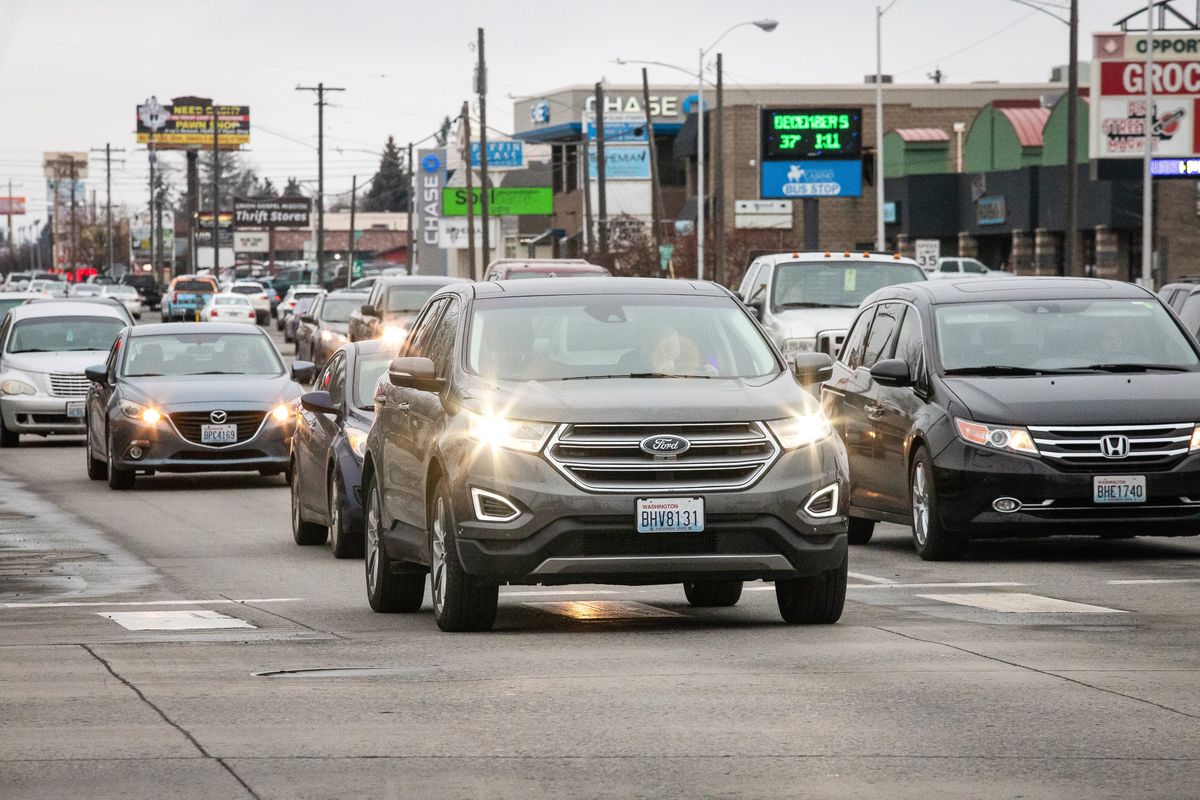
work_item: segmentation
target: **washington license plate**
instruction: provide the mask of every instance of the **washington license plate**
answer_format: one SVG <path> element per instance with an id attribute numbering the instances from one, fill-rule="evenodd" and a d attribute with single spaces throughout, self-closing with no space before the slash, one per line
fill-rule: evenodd
<path id="1" fill-rule="evenodd" d="M 83 418 L 85 415 L 85 401 L 69 401 L 66 405 L 66 416 L 69 418 Z"/>
<path id="2" fill-rule="evenodd" d="M 687 498 L 639 498 L 636 502 L 636 512 L 637 532 L 642 533 L 675 532 L 702 532 L 704 528 L 704 499 L 700 497 Z"/>
<path id="3" fill-rule="evenodd" d="M 1113 504 L 1128 503 L 1145 503 L 1147 498 L 1145 476 L 1098 476 L 1093 478 L 1094 502 L 1098 504 L 1105 503 Z"/>
<path id="4" fill-rule="evenodd" d="M 220 425 L 201 425 L 201 444 L 223 444 L 236 443 L 237 439 L 237 426 L 234 424 L 224 424 Z"/>

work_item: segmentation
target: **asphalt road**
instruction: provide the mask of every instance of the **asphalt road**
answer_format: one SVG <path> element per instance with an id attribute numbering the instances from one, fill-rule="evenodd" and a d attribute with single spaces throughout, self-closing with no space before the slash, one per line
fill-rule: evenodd
<path id="1" fill-rule="evenodd" d="M 870 546 L 852 548 L 849 599 L 841 623 L 831 627 L 793 628 L 779 622 L 770 586 L 752 584 L 734 609 L 692 610 L 679 587 L 503 588 L 496 631 L 476 636 L 438 633 L 428 606 L 418 615 L 376 615 L 367 607 L 361 562 L 333 560 L 328 548 L 298 548 L 290 538 L 287 489 L 281 478 L 250 476 L 156 476 L 123 493 L 87 480 L 79 442 L 29 440 L 0 459 L 0 798 L 662 797 L 1192 797 L 1200 795 L 1200 541 L 1191 539 L 1064 539 L 980 544 L 961 562 L 930 565 L 914 557 L 906 529 L 882 525 Z M 181 623 L 181 630 L 138 630 L 146 624 Z"/>

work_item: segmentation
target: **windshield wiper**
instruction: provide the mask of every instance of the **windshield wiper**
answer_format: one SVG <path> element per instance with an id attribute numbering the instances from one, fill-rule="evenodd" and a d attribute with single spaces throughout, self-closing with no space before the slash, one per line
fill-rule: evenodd
<path id="1" fill-rule="evenodd" d="M 842 304 L 830 303 L 808 302 L 790 302 L 788 303 L 778 303 L 777 306 L 781 308 L 857 308 L 859 304 Z"/>
<path id="2" fill-rule="evenodd" d="M 656 372 L 644 372 L 640 373 L 611 374 L 599 375 L 568 376 L 560 380 L 572 380 L 615 379 L 644 379 L 667 378 L 697 378 L 710 379 L 712 376 L 693 374 L 676 374 Z"/>
<path id="3" fill-rule="evenodd" d="M 1077 369 L 1057 369 L 1035 368 L 1007 365 L 987 365 L 983 366 L 947 369 L 944 374 L 949 376 L 964 375 L 996 376 L 1007 375 L 1052 375 L 1075 374 L 1081 371 Z"/>
<path id="4" fill-rule="evenodd" d="M 1113 372 L 1145 372 L 1149 371 L 1190 372 L 1189 368 L 1183 366 L 1171 364 L 1141 363 L 1109 363 L 1088 365 L 1085 369 L 1096 371 Z"/>

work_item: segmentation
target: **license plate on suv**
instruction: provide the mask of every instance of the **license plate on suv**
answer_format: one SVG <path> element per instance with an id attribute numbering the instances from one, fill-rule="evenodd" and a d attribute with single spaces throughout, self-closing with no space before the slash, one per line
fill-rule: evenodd
<path id="1" fill-rule="evenodd" d="M 225 444 L 236 443 L 237 439 L 237 424 L 223 424 L 219 425 L 201 425 L 201 444 Z"/>
<path id="2" fill-rule="evenodd" d="M 1142 503 L 1146 502 L 1146 476 L 1098 476 L 1093 478 L 1094 502 L 1098 504 L 1109 504 Z"/>
<path id="3" fill-rule="evenodd" d="M 68 401 L 66 405 L 66 416 L 69 418 L 82 418 L 85 416 L 86 406 L 85 401 Z"/>
<path id="4" fill-rule="evenodd" d="M 636 516 L 637 532 L 642 533 L 677 532 L 702 532 L 704 528 L 704 497 L 692 497 L 690 498 L 637 498 L 636 503 Z"/>

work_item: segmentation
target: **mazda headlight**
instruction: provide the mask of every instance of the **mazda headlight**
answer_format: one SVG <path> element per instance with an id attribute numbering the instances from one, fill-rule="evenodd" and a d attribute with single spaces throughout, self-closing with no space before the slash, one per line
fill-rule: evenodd
<path id="1" fill-rule="evenodd" d="M 965 441 L 985 448 L 1009 451 L 1032 455 L 1039 455 L 1037 447 L 1028 431 L 1022 427 L 991 425 L 960 419 L 955 419 L 958 435 Z"/>
<path id="2" fill-rule="evenodd" d="M 368 436 L 368 432 L 355 428 L 347 427 L 345 433 L 348 443 L 355 454 L 361 461 L 365 456 Z"/>
<path id="3" fill-rule="evenodd" d="M 282 423 L 288 421 L 291 414 L 289 407 L 285 404 L 279 404 L 271 412 L 272 417 L 278 422 Z"/>
<path id="4" fill-rule="evenodd" d="M 0 383 L 0 393 L 7 395 L 35 395 L 36 391 L 35 387 L 28 383 L 17 379 L 8 379 Z"/>
<path id="5" fill-rule="evenodd" d="M 781 419 L 767 421 L 766 425 L 777 439 L 784 450 L 792 450 L 819 442 L 832 434 L 832 427 L 822 411 L 818 410 L 807 414 L 802 414 Z"/>
<path id="6" fill-rule="evenodd" d="M 491 447 L 498 447 L 532 453 L 540 452 L 553 427 L 550 423 L 510 419 L 501 414 L 478 414 L 468 411 L 468 436 L 481 445 Z"/>
<path id="7" fill-rule="evenodd" d="M 814 352 L 816 348 L 816 338 L 790 338 L 783 341 L 783 350 L 785 354 L 792 355 L 799 353 Z"/>

